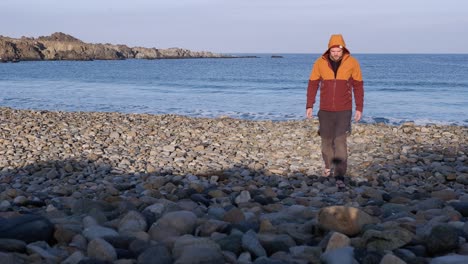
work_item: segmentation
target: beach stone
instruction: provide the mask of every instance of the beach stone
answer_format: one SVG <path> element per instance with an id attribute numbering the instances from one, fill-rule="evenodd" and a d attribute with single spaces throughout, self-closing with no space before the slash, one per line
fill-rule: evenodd
<path id="1" fill-rule="evenodd" d="M 456 180 L 456 182 L 464 185 L 468 185 L 468 173 L 462 173 L 459 175 L 457 175 Z"/>
<path id="2" fill-rule="evenodd" d="M 74 236 L 81 233 L 82 231 L 82 226 L 78 224 L 74 224 L 70 223 L 71 224 L 56 224 L 55 226 L 54 237 L 57 242 L 58 243 L 64 245 L 70 243 Z"/>
<path id="3" fill-rule="evenodd" d="M 72 202 L 71 209 L 73 214 L 87 214 L 94 217 L 95 219 L 99 220 L 99 217 L 95 217 L 94 213 L 103 214 L 103 212 L 109 212 L 114 210 L 115 208 L 116 207 L 102 200 L 96 201 L 89 199 L 77 199 L 73 201 Z"/>
<path id="4" fill-rule="evenodd" d="M 246 220 L 244 213 L 239 208 L 235 207 L 232 208 L 226 212 L 225 213 L 223 217 L 223 221 L 224 221 L 235 224 L 238 223 L 240 223 Z"/>
<path id="5" fill-rule="evenodd" d="M 303 246 L 299 246 L 291 247 L 289 250 L 291 256 L 298 259 L 302 259 L 308 261 L 308 263 L 320 263 L 320 258 L 322 254 L 322 249 L 319 247 L 306 246 L 302 245 Z"/>
<path id="6" fill-rule="evenodd" d="M 222 220 L 224 216 L 225 212 L 226 211 L 222 208 L 218 207 L 210 206 L 207 213 L 209 217 L 219 220 Z"/>
<path id="7" fill-rule="evenodd" d="M 294 258 L 287 252 L 282 251 L 278 251 L 270 256 L 267 260 L 278 261 L 280 261 L 280 263 L 286 263 L 303 264 L 307 264 L 308 262 L 307 260 Z"/>
<path id="8" fill-rule="evenodd" d="M 392 254 L 386 254 L 382 259 L 379 264 L 405 264 L 407 263 L 396 256 Z"/>
<path id="9" fill-rule="evenodd" d="M 453 202 L 449 204 L 464 217 L 468 217 L 468 202 Z"/>
<path id="10" fill-rule="evenodd" d="M 155 203 L 145 208 L 142 212 L 142 214 L 145 218 L 149 226 L 155 222 L 164 214 L 166 210 L 166 206 L 164 204 L 160 203 Z"/>
<path id="11" fill-rule="evenodd" d="M 28 201 L 27 197 L 21 195 L 19 196 L 18 196 L 13 199 L 13 203 L 16 205 L 26 205 Z"/>
<path id="12" fill-rule="evenodd" d="M 441 224 L 432 228 L 430 233 L 426 240 L 427 251 L 432 255 L 444 253 L 447 253 L 458 248 L 459 244 L 458 232 L 456 228 L 446 224 Z"/>
<path id="13" fill-rule="evenodd" d="M 235 203 L 237 204 L 246 203 L 250 201 L 251 200 L 251 196 L 249 191 L 244 190 L 244 191 L 241 192 L 240 195 L 238 195 L 235 199 Z"/>
<path id="14" fill-rule="evenodd" d="M 454 190 L 450 189 L 446 189 L 438 191 L 434 191 L 431 193 L 431 197 L 440 199 L 444 201 L 448 201 L 457 199 L 458 195 Z"/>
<path id="15" fill-rule="evenodd" d="M 405 229 L 401 228 L 391 228 L 393 229 L 380 231 L 371 229 L 364 232 L 362 238 L 365 243 L 368 250 L 374 250 L 378 251 L 393 250 L 403 246 L 410 242 L 414 236 L 411 232 Z"/>
<path id="16" fill-rule="evenodd" d="M 223 251 L 227 251 L 232 252 L 237 255 L 239 255 L 242 251 L 243 250 L 242 245 L 242 234 L 236 234 L 234 233 L 222 238 L 216 239 L 215 240 L 215 241 L 220 247 Z"/>
<path id="17" fill-rule="evenodd" d="M 415 253 L 408 249 L 404 248 L 400 248 L 393 251 L 394 254 L 401 259 L 406 262 L 409 263 L 416 262 L 414 261 L 417 257 L 415 254 Z"/>
<path id="18" fill-rule="evenodd" d="M 419 210 L 423 211 L 433 209 L 439 209 L 444 207 L 444 201 L 438 198 L 430 198 L 417 202 L 415 206 L 415 207 L 419 212 Z"/>
<path id="19" fill-rule="evenodd" d="M 9 201 L 5 200 L 4 200 L 0 202 L 0 212 L 3 212 L 8 211 L 11 207 L 11 203 Z"/>
<path id="20" fill-rule="evenodd" d="M 119 236 L 119 233 L 116 231 L 114 229 L 96 225 L 92 225 L 92 226 L 85 228 L 82 233 L 84 237 L 86 237 L 89 241 L 98 238 L 108 237 L 115 236 Z"/>
<path id="21" fill-rule="evenodd" d="M 352 247 L 344 247 L 326 252 L 321 256 L 320 260 L 325 264 L 353 264 L 355 263 L 354 256 L 354 252 Z"/>
<path id="22" fill-rule="evenodd" d="M 458 247 L 457 252 L 458 254 L 463 255 L 468 255 L 468 243 L 465 243 L 461 242 L 461 245 Z"/>
<path id="23" fill-rule="evenodd" d="M 99 226 L 99 223 L 98 222 L 94 217 L 90 216 L 85 216 L 82 220 L 83 225 L 85 228 L 95 226 Z"/>
<path id="24" fill-rule="evenodd" d="M 30 254 L 39 256 L 47 262 L 55 263 L 59 261 L 59 257 L 55 254 L 51 252 L 51 248 L 50 247 L 46 242 L 42 241 L 37 241 L 27 245 L 27 252 Z"/>
<path id="25" fill-rule="evenodd" d="M 262 220 L 269 220 L 272 224 L 277 225 L 287 222 L 293 223 L 302 222 L 307 219 L 310 219 L 311 217 L 315 217 L 315 213 L 308 208 L 302 205 L 295 205 L 297 204 L 282 208 L 279 212 L 275 212 L 262 215 L 260 218 Z"/>
<path id="26" fill-rule="evenodd" d="M 468 263 L 468 256 L 454 254 L 454 255 L 445 256 L 437 257 L 433 258 L 429 263 L 432 264 L 464 264 Z"/>
<path id="27" fill-rule="evenodd" d="M 290 247 L 292 247 L 296 246 L 296 242 L 289 236 L 285 234 L 257 234 L 257 237 L 259 241 L 262 246 L 266 251 L 268 255 L 272 255 L 276 252 L 281 251 L 288 252 Z"/>
<path id="28" fill-rule="evenodd" d="M 355 248 L 354 251 L 354 257 L 356 261 L 357 259 L 357 263 L 367 264 L 374 263 L 380 263 L 385 253 L 376 251 L 368 251 L 367 249 L 363 248 Z"/>
<path id="29" fill-rule="evenodd" d="M 321 209 L 318 214 L 318 223 L 323 229 L 331 230 L 342 233 L 346 235 L 355 235 L 359 233 L 364 225 L 378 222 L 379 221 L 358 208 L 341 206 L 329 206 Z"/>
<path id="30" fill-rule="evenodd" d="M 214 190 L 210 190 L 208 193 L 209 196 L 213 198 L 219 198 L 226 197 L 226 193 L 221 190 L 215 189 Z"/>
<path id="31" fill-rule="evenodd" d="M 25 252 L 27 244 L 24 241 L 15 239 L 0 239 L 0 251 L 9 252 Z"/>
<path id="32" fill-rule="evenodd" d="M 13 253 L 0 252 L 0 259 L 2 260 L 2 264 L 12 264 L 25 263 L 24 259 L 22 259 L 18 256 Z"/>
<path id="33" fill-rule="evenodd" d="M 191 235 L 185 235 L 180 237 L 175 241 L 173 251 L 174 258 L 176 259 L 175 263 L 183 264 L 198 263 L 224 263 L 224 257 L 218 244 L 209 239 L 205 238 L 198 238 Z"/>
<path id="34" fill-rule="evenodd" d="M 259 241 L 255 232 L 251 230 L 247 231 L 242 237 L 242 247 L 246 250 L 248 251 L 256 257 L 260 257 L 268 255 L 267 254 L 265 250 Z"/>
<path id="35" fill-rule="evenodd" d="M 173 263 L 173 259 L 170 252 L 169 251 L 165 246 L 161 245 L 155 245 L 149 247 L 145 250 L 138 256 L 137 263 L 140 264 L 156 264 L 154 263 L 163 264 L 169 264 Z"/>
<path id="36" fill-rule="evenodd" d="M 109 243 L 103 239 L 99 238 L 95 238 L 89 242 L 87 250 L 87 253 L 89 257 L 104 261 L 113 261 L 117 259 L 117 254 L 115 248 Z"/>
<path id="37" fill-rule="evenodd" d="M 237 260 L 237 263 L 242 264 L 247 264 L 252 263 L 252 257 L 250 253 L 248 252 L 242 252 L 239 256 Z"/>
<path id="38" fill-rule="evenodd" d="M 386 220 L 390 219 L 399 218 L 404 216 L 408 216 L 409 214 L 410 209 L 408 205 L 407 204 L 411 201 L 406 201 L 408 202 L 404 202 L 404 204 L 389 203 L 384 204 L 381 208 L 382 210 L 382 215 Z"/>
<path id="39" fill-rule="evenodd" d="M 345 235 L 338 232 L 333 232 L 331 235 L 327 244 L 325 252 L 339 248 L 344 247 L 350 246 L 350 238 Z"/>
<path id="40" fill-rule="evenodd" d="M 190 199 L 195 202 L 198 203 L 202 204 L 206 206 L 209 206 L 211 202 L 210 199 L 207 198 L 206 195 L 198 193 L 190 195 Z"/>
<path id="41" fill-rule="evenodd" d="M 54 228 L 53 224 L 46 218 L 38 215 L 22 215 L 14 217 L 8 219 L 0 218 L 0 238 L 7 238 L 12 239 L 21 240 L 28 243 L 36 241 L 49 241 L 53 238 Z"/>
<path id="42" fill-rule="evenodd" d="M 87 239 L 82 235 L 80 234 L 78 234 L 74 236 L 69 244 L 69 246 L 85 251 L 87 248 Z"/>
<path id="43" fill-rule="evenodd" d="M 254 264 L 283 264 L 284 262 L 283 260 L 279 260 L 273 259 L 266 257 L 261 257 L 256 259 L 255 258 Z"/>
<path id="44" fill-rule="evenodd" d="M 237 255 L 232 252 L 228 251 L 222 251 L 223 257 L 224 255 L 224 260 L 226 264 L 235 264 L 239 263 L 237 261 Z"/>
<path id="45" fill-rule="evenodd" d="M 209 219 L 202 224 L 197 227 L 195 233 L 200 236 L 210 236 L 212 233 L 217 232 L 225 233 L 229 231 L 231 227 L 230 223 L 218 220 L 213 219 Z"/>
<path id="46" fill-rule="evenodd" d="M 60 263 L 63 264 L 77 264 L 81 261 L 85 259 L 85 255 L 80 251 L 76 251 L 73 253 Z"/>
<path id="47" fill-rule="evenodd" d="M 148 232 L 151 239 L 158 241 L 162 241 L 170 244 L 165 244 L 170 246 L 175 238 L 185 234 L 192 234 L 195 228 L 197 217 L 193 212 L 187 211 L 175 211 L 164 214 L 156 223 L 154 223 L 151 227 Z"/>
<path id="48" fill-rule="evenodd" d="M 119 233 L 123 234 L 127 234 L 142 231 L 146 231 L 147 227 L 146 219 L 143 215 L 136 211 L 130 211 L 120 220 L 118 228 Z"/>

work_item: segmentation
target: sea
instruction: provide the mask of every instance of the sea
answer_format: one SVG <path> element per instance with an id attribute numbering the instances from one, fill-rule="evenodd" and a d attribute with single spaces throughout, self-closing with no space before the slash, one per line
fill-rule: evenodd
<path id="1" fill-rule="evenodd" d="M 0 63 L 0 107 L 56 111 L 173 114 L 195 117 L 215 117 L 226 116 L 239 119 L 280 121 L 305 119 L 305 105 L 308 79 L 313 63 L 321 54 L 233 54 L 240 56 L 255 56 L 255 58 L 205 59 L 185 59 L 94 61 L 24 61 L 17 63 Z M 363 123 L 383 123 L 395 125 L 411 121 L 421 125 L 434 124 L 468 126 L 468 54 L 353 54 L 360 62 L 363 76 L 365 93 Z M 318 97 L 313 114 L 319 109 Z"/>

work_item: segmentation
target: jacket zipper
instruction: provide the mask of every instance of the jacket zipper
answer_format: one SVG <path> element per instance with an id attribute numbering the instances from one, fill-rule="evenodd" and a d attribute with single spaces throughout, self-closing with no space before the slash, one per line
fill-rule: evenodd
<path id="1" fill-rule="evenodd" d="M 333 90 L 333 102 L 332 107 L 335 111 L 335 103 L 336 87 L 336 77 L 335 75 Z"/>
<path id="2" fill-rule="evenodd" d="M 332 104 L 332 108 L 335 109 L 335 102 L 336 86 L 336 77 L 338 72 L 338 68 L 337 71 L 337 73 L 335 74 L 332 66 L 330 61 L 328 61 L 328 65 L 330 69 L 331 69 L 334 74 L 334 82 L 333 89 Z"/>
<path id="3" fill-rule="evenodd" d="M 344 59 L 344 55 L 343 57 L 340 65 L 340 67 L 338 67 L 335 75 L 334 76 L 333 94 L 332 103 L 332 107 L 335 111 L 335 104 L 336 88 L 336 82 L 339 69 L 343 63 L 345 58 Z M 329 66 L 332 66 L 331 65 L 329 62 Z M 333 68 L 331 67 L 332 69 L 333 71 Z"/>

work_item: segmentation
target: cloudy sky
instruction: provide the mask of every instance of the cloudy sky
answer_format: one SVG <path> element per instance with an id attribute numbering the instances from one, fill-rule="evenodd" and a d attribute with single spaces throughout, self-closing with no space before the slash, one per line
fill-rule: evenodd
<path id="1" fill-rule="evenodd" d="M 338 0 L 334 1 L 324 0 L 0 0 L 0 35 L 14 37 L 36 37 L 58 32 L 70 34 L 86 42 L 124 44 L 131 46 L 166 48 L 173 47 L 229 53 L 320 53 L 325 50 L 330 34 L 340 33 L 344 35 L 348 48 L 354 53 L 468 53 L 468 0 Z"/>

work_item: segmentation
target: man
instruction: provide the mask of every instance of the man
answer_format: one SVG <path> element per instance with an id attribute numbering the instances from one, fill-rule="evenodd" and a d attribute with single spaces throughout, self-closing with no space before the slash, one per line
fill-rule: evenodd
<path id="1" fill-rule="evenodd" d="M 320 126 L 319 131 L 322 143 L 321 145 L 322 155 L 324 163 L 323 176 L 335 176 L 337 187 L 341 188 L 344 187 L 344 178 L 347 168 L 347 146 L 346 137 L 351 131 L 352 102 L 354 93 L 355 109 L 354 121 L 358 122 L 362 117 L 364 93 L 362 76 L 359 63 L 350 53 L 346 46 L 342 35 L 339 34 L 331 36 L 328 46 L 328 50 L 319 58 L 315 62 L 309 79 L 307 91 L 306 117 L 311 119 L 317 91 L 320 85 L 320 108 L 318 114 Z M 331 170 L 333 164 L 335 169 Z"/>

